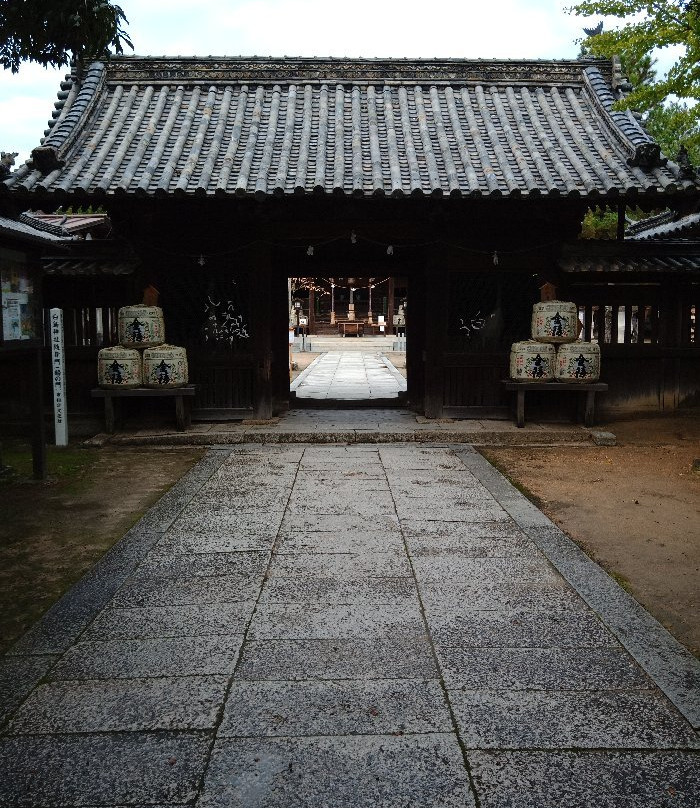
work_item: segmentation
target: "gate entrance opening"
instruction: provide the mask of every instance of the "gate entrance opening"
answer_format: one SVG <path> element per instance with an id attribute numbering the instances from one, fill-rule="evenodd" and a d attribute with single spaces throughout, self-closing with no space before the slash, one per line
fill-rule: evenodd
<path id="1" fill-rule="evenodd" d="M 407 278 L 386 276 L 357 276 L 295 277 L 289 279 L 288 287 L 290 318 L 290 406 L 337 408 L 364 406 L 377 407 L 405 407 L 407 386 L 406 350 Z"/>

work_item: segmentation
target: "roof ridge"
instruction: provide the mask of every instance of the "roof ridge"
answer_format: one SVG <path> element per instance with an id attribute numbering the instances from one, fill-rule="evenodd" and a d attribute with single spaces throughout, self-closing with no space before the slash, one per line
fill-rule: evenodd
<path id="1" fill-rule="evenodd" d="M 583 71 L 585 82 L 592 99 L 612 133 L 628 154 L 628 162 L 630 166 L 637 166 L 647 169 L 666 165 L 668 159 L 661 156 L 660 147 L 643 128 L 630 111 L 618 111 L 613 109 L 614 99 L 613 91 L 600 72 L 597 66 L 589 65 Z"/>
<path id="2" fill-rule="evenodd" d="M 336 82 L 367 84 L 381 81 L 389 84 L 411 82 L 415 84 L 478 83 L 498 85 L 538 83 L 582 85 L 584 64 L 581 60 L 425 58 L 417 59 L 372 57 L 212 57 L 125 56 L 111 58 L 106 66 L 108 83 L 191 84 L 202 83 L 274 83 L 278 84 Z M 612 77 L 612 63 L 608 60 L 597 60 L 594 64 L 607 73 Z"/>
<path id="3" fill-rule="evenodd" d="M 81 81 L 74 80 L 73 85 L 79 87 L 73 97 L 70 92 L 63 105 L 56 123 L 41 145 L 32 151 L 32 159 L 44 175 L 59 168 L 64 164 L 63 157 L 78 136 L 83 122 L 87 120 L 93 109 L 105 80 L 106 71 L 104 62 L 96 61 L 89 65 Z"/>

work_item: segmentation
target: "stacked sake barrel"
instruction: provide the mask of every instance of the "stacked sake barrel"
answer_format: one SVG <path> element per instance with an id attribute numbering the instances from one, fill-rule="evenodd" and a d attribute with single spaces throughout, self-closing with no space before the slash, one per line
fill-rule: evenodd
<path id="1" fill-rule="evenodd" d="M 580 324 L 575 303 L 553 300 L 536 303 L 533 307 L 531 330 L 532 339 L 512 344 L 510 359 L 510 375 L 513 380 L 525 382 L 552 381 L 571 382 L 593 382 L 598 380 L 600 373 L 600 350 L 598 344 L 578 340 Z"/>
<path id="2" fill-rule="evenodd" d="M 155 388 L 182 386 L 188 382 L 188 366 L 185 348 L 165 344 L 165 329 L 162 309 L 156 306 L 136 305 L 120 308 L 118 318 L 119 346 L 102 349 L 98 355 L 98 377 L 100 386 L 108 388 L 148 387 Z"/>

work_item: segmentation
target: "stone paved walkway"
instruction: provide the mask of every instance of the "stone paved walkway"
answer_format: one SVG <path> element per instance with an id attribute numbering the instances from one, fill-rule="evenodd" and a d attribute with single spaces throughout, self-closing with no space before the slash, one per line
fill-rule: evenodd
<path id="1" fill-rule="evenodd" d="M 328 351 L 319 356 L 290 386 L 298 398 L 345 400 L 368 400 L 398 398 L 399 392 L 406 390 L 406 381 L 392 365 L 379 352 L 360 352 Z"/>
<path id="2" fill-rule="evenodd" d="M 469 447 L 402 445 L 378 446 L 247 446 L 214 448 L 0 663 L 0 806 L 207 806 L 441 808 L 697 806 L 700 783 L 698 748 L 700 666 L 656 622 Z"/>

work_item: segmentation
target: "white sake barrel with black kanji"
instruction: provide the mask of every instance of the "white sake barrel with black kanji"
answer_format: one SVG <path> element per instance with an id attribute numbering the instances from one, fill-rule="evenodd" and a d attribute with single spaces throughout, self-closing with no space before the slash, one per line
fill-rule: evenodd
<path id="1" fill-rule="evenodd" d="M 551 381 L 554 377 L 556 354 L 554 345 L 529 340 L 512 344 L 510 356 L 510 379 L 517 381 L 528 382 Z"/>
<path id="2" fill-rule="evenodd" d="M 146 349 L 143 353 L 143 375 L 144 385 L 151 388 L 174 387 L 182 386 L 188 382 L 188 365 L 186 351 L 183 347 L 164 344 L 160 346 Z"/>
<path id="3" fill-rule="evenodd" d="M 536 341 L 554 344 L 572 342 L 578 338 L 580 326 L 577 307 L 573 302 L 553 300 L 536 303 L 533 307 L 531 337 Z"/>
<path id="4" fill-rule="evenodd" d="M 578 341 L 558 346 L 555 376 L 558 381 L 577 382 L 585 383 L 598 381 L 600 374 L 600 346 L 596 343 Z"/>
<path id="5" fill-rule="evenodd" d="M 118 318 L 119 341 L 122 346 L 133 348 L 146 348 L 161 345 L 165 342 L 165 332 L 163 312 L 160 307 L 154 306 L 135 305 L 120 308 Z"/>
<path id="6" fill-rule="evenodd" d="M 101 349 L 98 353 L 98 386 L 105 388 L 127 388 L 138 387 L 142 385 L 142 359 L 139 351 L 118 346 Z"/>

